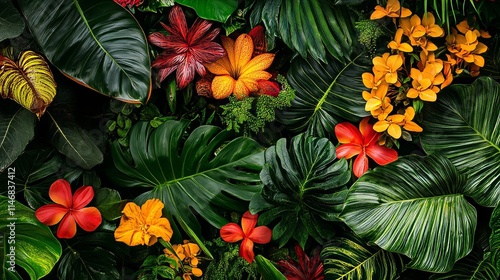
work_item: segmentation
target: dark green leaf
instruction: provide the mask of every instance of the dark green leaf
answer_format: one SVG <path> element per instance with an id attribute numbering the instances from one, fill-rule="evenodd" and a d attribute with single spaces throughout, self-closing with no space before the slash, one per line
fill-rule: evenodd
<path id="1" fill-rule="evenodd" d="M 10 0 L 0 0 L 0 7 L 3 7 L 0 11 L 0 42 L 6 39 L 13 38 L 19 36 L 23 32 L 24 28 L 24 22 L 21 16 L 17 10 L 12 4 Z"/>
<path id="2" fill-rule="evenodd" d="M 106 188 L 100 188 L 95 194 L 95 205 L 99 210 L 104 218 L 108 220 L 114 220 L 120 218 L 122 214 L 121 212 L 126 205 L 127 201 L 121 199 L 120 194 L 117 190 Z"/>
<path id="3" fill-rule="evenodd" d="M 23 152 L 26 146 L 33 137 L 34 135 L 34 127 L 36 122 L 36 118 L 34 114 L 24 108 L 8 106 L 2 106 L 2 110 L 0 112 L 0 173 L 15 161 L 18 156 Z"/>
<path id="4" fill-rule="evenodd" d="M 204 19 L 218 21 L 224 23 L 236 9 L 238 6 L 238 0 L 213 0 L 209 1 L 203 0 L 175 0 L 175 2 L 188 7 L 193 8 L 196 12 L 198 16 Z"/>
<path id="5" fill-rule="evenodd" d="M 249 138 L 242 137 L 231 140 L 231 134 L 217 127 L 205 125 L 196 128 L 189 134 L 185 132 L 189 122 L 168 120 L 153 130 L 147 122 L 140 122 L 133 127 L 130 133 L 130 154 L 121 147 L 117 141 L 112 144 L 111 152 L 114 165 L 107 171 L 110 179 L 120 187 L 141 187 L 149 190 L 135 199 L 139 206 L 149 199 L 158 197 L 165 205 L 164 213 L 172 224 L 175 235 L 181 234 L 174 222 L 175 220 L 193 239 L 199 239 L 201 229 L 197 217 L 201 217 L 214 226 L 219 228 L 229 222 L 217 213 L 215 206 L 243 212 L 247 209 L 247 204 L 241 201 L 249 201 L 254 193 L 261 191 L 261 183 L 258 175 L 262 167 L 263 155 L 262 149 L 256 142 Z M 133 162 L 128 161 L 131 157 Z"/>
<path id="6" fill-rule="evenodd" d="M 257 255 L 255 259 L 256 261 L 257 267 L 259 271 L 264 279 L 281 280 L 286 280 L 286 278 L 273 264 L 273 263 L 261 255 Z"/>
<path id="7" fill-rule="evenodd" d="M 50 229 L 38 221 L 33 210 L 32 210 L 18 202 L 4 196 L 0 196 L 0 226 L 0 231 L 8 244 L 5 244 L 0 256 L 0 261 L 3 265 L 2 274 L 6 274 L 6 270 L 10 267 L 11 254 L 15 254 L 15 266 L 18 271 L 22 267 L 32 279 L 39 279 L 48 274 L 60 258 L 62 249 L 60 243 L 53 235 Z M 15 253 L 11 252 L 13 246 Z M 9 277 L 15 276 L 11 274 Z"/>
<path id="8" fill-rule="evenodd" d="M 490 243 L 491 261 L 496 270 L 500 275 L 500 207 L 498 204 L 494 210 L 490 219 L 490 227 L 492 231 L 489 241 Z"/>
<path id="9" fill-rule="evenodd" d="M 345 119 L 355 123 L 370 113 L 364 110 L 365 102 L 361 95 L 365 89 L 361 77 L 362 73 L 371 69 L 371 63 L 365 55 L 360 55 L 346 65 L 331 58 L 328 64 L 319 63 L 311 59 L 305 60 L 300 57 L 293 59 L 287 78 L 292 88 L 297 91 L 291 107 L 283 111 L 279 116 L 279 120 L 286 125 L 294 132 L 301 132 L 306 131 L 312 135 L 321 137 L 334 136 L 334 126 Z"/>
<path id="10" fill-rule="evenodd" d="M 152 12 L 156 13 L 160 11 L 161 11 L 162 8 L 170 7 L 174 5 L 174 0 L 152 0 L 146 5 L 148 6 L 143 5 L 139 6 L 139 10 L 143 12 Z"/>
<path id="11" fill-rule="evenodd" d="M 468 176 L 468 183 L 464 193 L 471 197 L 482 206 L 493 207 L 500 203 L 500 161 L 500 113 L 498 105 L 500 101 L 500 85 L 495 81 L 489 78 L 480 78 L 470 85 L 452 85 L 440 94 L 437 102 L 426 104 L 423 111 L 424 116 L 423 131 L 421 135 L 422 145 L 427 153 L 443 155 L 450 159 L 460 172 Z"/>
<path id="12" fill-rule="evenodd" d="M 283 246 L 292 236 L 304 248 L 309 235 L 321 243 L 322 238 L 312 225 L 316 224 L 324 226 L 330 221 L 337 221 L 337 216 L 341 212 L 343 202 L 347 193 L 346 185 L 351 177 L 346 160 L 337 160 L 334 145 L 326 138 L 317 138 L 302 134 L 291 139 L 289 147 L 285 138 L 278 140 L 275 146 L 268 148 L 265 153 L 265 165 L 261 172 L 260 177 L 264 185 L 260 195 L 255 195 L 250 204 L 250 211 L 254 213 L 264 210 L 261 214 L 261 222 L 265 224 L 277 219 L 281 221 L 273 228 L 273 240 L 279 240 L 279 245 Z"/>
<path id="13" fill-rule="evenodd" d="M 359 178 L 351 188 L 347 196 L 341 217 L 356 234 L 388 251 L 404 254 L 412 259 L 407 267 L 421 270 L 435 272 L 445 272 L 451 270 L 455 262 L 469 253 L 472 249 L 474 242 L 474 233 L 477 222 L 477 213 L 475 208 L 465 199 L 464 194 L 467 183 L 466 179 L 446 157 L 432 155 L 427 157 L 421 157 L 413 155 L 401 158 L 397 161 L 387 165 L 378 167 Z"/>
<path id="14" fill-rule="evenodd" d="M 49 112 L 48 112 L 51 122 L 50 131 L 52 136 L 51 141 L 55 148 L 70 159 L 79 166 L 85 169 L 90 169 L 103 161 L 103 154 L 90 138 L 85 131 L 81 128 L 71 119 L 64 118 L 63 116 L 53 115 Z"/>
<path id="15" fill-rule="evenodd" d="M 87 86 L 101 93 L 127 102 L 138 103 L 145 103 L 151 91 L 151 67 L 146 37 L 138 23 L 130 13 L 112 1 L 89 0 L 83 1 L 61 0 L 19 0 L 19 5 L 26 19 L 32 34 L 40 46 L 44 54 L 56 67 L 79 83 Z"/>
<path id="16" fill-rule="evenodd" d="M 324 271 L 325 279 L 348 280 L 384 279 L 385 280 L 395 279 L 404 269 L 404 262 L 402 258 L 399 254 L 391 253 L 374 246 L 369 246 L 359 238 L 353 235 L 347 235 L 336 237 L 331 241 L 325 244 L 321 252 L 321 258 L 324 265 Z"/>

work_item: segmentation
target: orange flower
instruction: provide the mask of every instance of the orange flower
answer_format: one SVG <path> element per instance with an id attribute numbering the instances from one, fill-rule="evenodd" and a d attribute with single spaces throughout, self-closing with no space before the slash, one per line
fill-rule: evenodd
<path id="1" fill-rule="evenodd" d="M 415 111 L 414 108 L 410 106 L 405 111 L 403 124 L 402 124 L 404 129 L 408 131 L 417 132 L 422 132 L 423 130 L 419 125 L 412 121 L 415 115 Z"/>
<path id="2" fill-rule="evenodd" d="M 373 129 L 378 132 L 382 132 L 387 131 L 389 135 L 396 139 L 400 138 L 402 133 L 401 124 L 404 120 L 406 116 L 399 114 L 394 114 L 396 115 L 392 115 L 388 116 L 385 120 L 380 120 L 376 123 L 374 124 Z"/>
<path id="3" fill-rule="evenodd" d="M 114 236 L 116 241 L 123 242 L 130 246 L 143 245 L 151 246 L 157 242 L 157 238 L 159 237 L 168 242 L 174 233 L 167 218 L 161 218 L 164 205 L 159 199 L 149 199 L 140 207 L 132 201 L 126 204 L 122 212 L 123 214 L 121 218 L 119 227 L 115 231 Z"/>
<path id="4" fill-rule="evenodd" d="M 402 18 L 409 17 L 412 13 L 409 9 L 405 8 L 401 8 L 400 2 L 397 0 L 389 0 L 387 3 L 386 7 L 384 8 L 379 5 L 375 6 L 375 11 L 371 14 L 370 19 L 373 20 L 382 18 L 386 16 L 394 18 L 398 18 L 400 17 Z"/>
<path id="5" fill-rule="evenodd" d="M 491 38 L 491 36 L 488 31 L 474 29 L 474 28 L 469 26 L 467 20 L 465 20 L 461 22 L 456 26 L 459 31 L 463 34 L 466 34 L 469 30 L 473 31 L 476 35 L 476 36 L 484 38 Z"/>
<path id="6" fill-rule="evenodd" d="M 235 41 L 228 37 L 224 36 L 221 37 L 223 47 L 226 51 L 227 55 L 213 63 L 206 65 L 207 69 L 216 76 L 213 80 L 211 86 L 213 93 L 213 98 L 220 99 L 226 98 L 233 93 L 240 99 L 247 97 L 250 93 L 259 91 L 258 80 L 269 80 L 272 75 L 265 71 L 272 63 L 274 59 L 274 54 L 266 53 L 258 55 L 252 58 L 254 50 L 254 45 L 251 37 L 247 34 L 242 34 Z"/>
<path id="7" fill-rule="evenodd" d="M 398 79 L 397 70 L 401 67 L 403 63 L 403 58 L 399 55 L 391 55 L 388 53 L 384 53 L 381 58 L 380 56 L 374 57 L 372 61 L 374 65 L 373 69 L 376 79 L 384 77 L 385 81 L 390 84 L 395 84 Z"/>
<path id="8" fill-rule="evenodd" d="M 436 93 L 441 90 L 436 86 L 443 83 L 445 79 L 441 71 L 443 69 L 443 65 L 438 63 L 433 64 L 428 64 L 422 72 L 416 68 L 412 68 L 409 76 L 413 79 L 412 84 L 413 88 L 410 88 L 407 93 L 407 97 L 411 98 L 415 98 L 420 97 L 421 100 L 433 102 L 436 101 L 437 97 Z"/>
<path id="9" fill-rule="evenodd" d="M 401 41 L 403 33 L 403 29 L 401 28 L 399 28 L 396 32 L 395 36 L 393 41 L 392 41 L 388 44 L 388 48 L 390 48 L 393 50 L 398 50 L 404 52 L 412 52 L 413 50 L 412 46 L 411 46 L 407 43 L 401 43 Z"/>
<path id="10" fill-rule="evenodd" d="M 435 24 L 435 19 L 433 15 L 434 14 L 427 12 L 429 13 L 424 14 L 423 18 L 422 19 L 422 25 L 425 29 L 425 32 L 428 36 L 433 37 L 439 37 L 443 36 L 444 32 L 444 30 L 439 26 Z"/>
<path id="11" fill-rule="evenodd" d="M 172 259 L 176 259 L 178 267 L 182 267 L 183 277 L 184 280 L 190 280 L 192 275 L 197 277 L 201 277 L 203 273 L 201 269 L 197 268 L 199 261 L 198 256 L 200 252 L 200 247 L 195 243 L 191 243 L 187 240 L 182 241 L 185 244 L 180 244 L 172 245 L 173 252 L 167 248 L 163 249 L 166 256 Z"/>
<path id="12" fill-rule="evenodd" d="M 421 37 L 425 35 L 426 31 L 425 32 L 425 27 L 422 26 L 420 18 L 416 15 L 414 15 L 410 18 L 404 18 L 399 20 L 400 27 L 403 29 L 403 34 L 407 36 L 410 39 L 411 45 L 416 46 L 418 45 L 416 39 Z"/>

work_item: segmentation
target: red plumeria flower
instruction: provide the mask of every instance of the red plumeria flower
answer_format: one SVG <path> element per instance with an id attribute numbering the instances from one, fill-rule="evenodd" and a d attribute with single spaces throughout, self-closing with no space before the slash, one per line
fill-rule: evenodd
<path id="1" fill-rule="evenodd" d="M 52 184 L 49 190 L 49 196 L 55 204 L 45 205 L 36 210 L 35 215 L 39 221 L 46 225 L 51 226 L 61 222 L 57 230 L 57 237 L 69 239 L 75 236 L 77 228 L 76 223 L 84 230 L 88 232 L 94 231 L 102 222 L 102 218 L 99 210 L 95 207 L 85 207 L 94 198 L 94 192 L 92 186 L 86 186 L 80 187 L 72 196 L 70 184 L 65 179 L 59 179 Z"/>
<path id="2" fill-rule="evenodd" d="M 258 214 L 253 215 L 248 211 L 246 211 L 243 216 L 241 221 L 242 227 L 235 223 L 229 223 L 223 226 L 220 231 L 221 236 L 224 241 L 231 243 L 237 242 L 243 240 L 240 246 L 239 255 L 244 258 L 247 262 L 252 263 L 255 257 L 253 250 L 254 243 L 263 244 L 270 242 L 272 235 L 272 231 L 266 226 L 255 227 L 258 219 Z"/>
<path id="3" fill-rule="evenodd" d="M 218 27 L 210 31 L 212 25 L 209 21 L 198 18 L 188 31 L 187 23 L 184 14 L 180 6 L 174 6 L 169 15 L 170 27 L 163 23 L 160 23 L 170 35 L 165 35 L 160 32 L 154 32 L 147 37 L 152 44 L 164 49 L 164 50 L 151 65 L 156 68 L 160 68 L 158 76 L 161 83 L 169 74 L 176 70 L 176 81 L 179 88 L 182 89 L 188 85 L 194 78 L 196 71 L 201 77 L 207 73 L 204 64 L 212 63 L 225 56 L 225 49 L 219 44 L 211 41 L 219 34 L 220 30 Z"/>
<path id="4" fill-rule="evenodd" d="M 335 133 L 338 140 L 342 145 L 337 147 L 337 158 L 344 158 L 349 159 L 354 156 L 358 155 L 354 161 L 353 168 L 354 175 L 359 178 L 368 170 L 368 157 L 372 158 L 378 165 L 384 165 L 396 161 L 398 157 L 397 151 L 384 146 L 380 146 L 378 143 L 381 133 L 376 132 L 371 124 L 368 123 L 370 117 L 365 117 L 361 122 L 359 126 L 359 131 L 353 124 L 346 122 L 337 124 L 335 127 Z"/>

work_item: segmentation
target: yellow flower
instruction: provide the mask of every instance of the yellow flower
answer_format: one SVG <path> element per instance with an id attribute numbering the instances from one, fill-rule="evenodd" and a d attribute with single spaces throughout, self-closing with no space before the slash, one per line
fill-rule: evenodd
<path id="1" fill-rule="evenodd" d="M 372 61 L 374 65 L 372 69 L 375 75 L 375 79 L 378 79 L 384 77 L 385 81 L 390 84 L 395 84 L 398 78 L 397 71 L 403 64 L 403 58 L 399 55 L 391 55 L 388 53 L 383 53 L 382 57 L 378 56 L 374 57 Z"/>
<path id="2" fill-rule="evenodd" d="M 484 38 L 491 38 L 491 36 L 488 31 L 474 29 L 474 28 L 469 26 L 466 18 L 465 20 L 461 22 L 456 26 L 459 31 L 463 34 L 466 34 L 469 30 L 473 31 L 476 35 L 476 36 Z"/>
<path id="3" fill-rule="evenodd" d="M 404 120 L 406 116 L 399 114 L 394 114 L 396 115 L 391 115 L 387 117 L 387 118 L 383 120 L 379 120 L 378 122 L 374 124 L 373 129 L 378 132 L 382 132 L 387 131 L 389 135 L 396 139 L 400 138 L 402 133 L 401 124 Z"/>
<path id="4" fill-rule="evenodd" d="M 398 18 L 400 17 L 402 18 L 409 17 L 412 13 L 409 9 L 405 8 L 401 8 L 400 3 L 398 0 L 389 0 L 387 3 L 386 7 L 384 8 L 378 5 L 375 7 L 375 11 L 371 14 L 370 19 L 373 20 L 382 18 L 386 16 L 394 18 Z"/>
<path id="5" fill-rule="evenodd" d="M 213 63 L 205 65 L 208 70 L 215 75 L 211 86 L 213 93 L 213 97 L 217 99 L 223 99 L 234 93 L 239 100 L 250 95 L 250 93 L 259 91 L 257 80 L 269 80 L 272 75 L 265 71 L 272 63 L 274 59 L 274 54 L 266 53 L 258 55 L 252 58 L 254 47 L 252 39 L 248 34 L 242 34 L 235 41 L 228 37 L 224 36 L 221 37 L 223 47 L 226 51 L 227 55 Z"/>
<path id="6" fill-rule="evenodd" d="M 116 241 L 123 242 L 130 246 L 143 245 L 151 246 L 157 242 L 157 238 L 161 237 L 164 241 L 169 241 L 172 236 L 173 231 L 169 222 L 166 218 L 162 218 L 162 209 L 164 208 L 164 204 L 159 199 L 149 199 L 145 204 L 140 207 L 132 201 L 126 204 L 122 212 L 123 214 L 121 218 L 119 227 L 115 230 L 114 235 Z"/>
<path id="7" fill-rule="evenodd" d="M 187 280 L 191 279 L 191 275 L 198 277 L 202 276 L 202 270 L 196 267 L 199 263 L 199 259 L 197 257 L 200 252 L 200 247 L 195 243 L 191 243 L 187 240 L 183 240 L 184 244 L 177 244 L 172 246 L 175 252 L 175 253 L 166 248 L 164 250 L 165 255 L 170 258 L 177 259 L 177 265 L 182 268 L 183 278 Z"/>
<path id="8" fill-rule="evenodd" d="M 444 30 L 439 26 L 435 24 L 435 19 L 433 15 L 434 14 L 427 12 L 429 13 L 424 14 L 423 18 L 422 19 L 422 25 L 425 29 L 425 32 L 428 36 L 433 37 L 439 37 L 443 36 L 444 32 Z"/>
<path id="9" fill-rule="evenodd" d="M 404 18 L 399 20 L 399 23 L 404 35 L 408 37 L 410 39 L 411 45 L 416 46 L 419 44 L 416 41 L 416 39 L 421 37 L 425 35 L 425 27 L 422 26 L 420 18 L 416 15 L 414 15 L 410 18 Z"/>
<path id="10" fill-rule="evenodd" d="M 410 72 L 410 77 L 413 79 L 412 84 L 412 88 L 409 89 L 407 93 L 407 97 L 411 98 L 415 98 L 419 97 L 421 100 L 433 102 L 436 101 L 437 97 L 436 93 L 440 91 L 438 85 L 442 84 L 446 80 L 441 72 L 443 68 L 443 64 L 433 63 L 434 64 L 429 64 L 424 68 L 422 72 L 418 69 L 412 68 Z"/>
<path id="11" fill-rule="evenodd" d="M 401 28 L 399 28 L 396 32 L 394 39 L 394 40 L 389 43 L 388 46 L 390 48 L 393 50 L 398 50 L 404 52 L 412 52 L 413 50 L 412 46 L 411 46 L 407 43 L 401 43 L 401 41 L 403 33 L 403 29 Z"/>
<path id="12" fill-rule="evenodd" d="M 422 132 L 423 130 L 419 125 L 412 121 L 415 115 L 415 111 L 413 107 L 409 106 L 405 111 L 404 118 L 402 125 L 405 130 L 415 132 Z"/>

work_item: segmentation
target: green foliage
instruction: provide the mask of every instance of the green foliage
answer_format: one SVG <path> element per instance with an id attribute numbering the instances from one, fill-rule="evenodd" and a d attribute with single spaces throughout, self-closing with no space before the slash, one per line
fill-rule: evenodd
<path id="1" fill-rule="evenodd" d="M 355 26 L 359 33 L 358 42 L 366 48 L 370 53 L 372 57 L 375 55 L 376 50 L 376 46 L 378 38 L 379 38 L 385 34 L 384 30 L 381 25 L 377 22 L 372 20 L 366 19 L 368 20 L 362 20 L 355 23 Z"/>
<path id="2" fill-rule="evenodd" d="M 153 256 L 151 255 L 146 258 L 141 266 L 141 269 L 137 271 L 138 279 L 176 279 L 177 273 L 175 269 L 177 266 L 177 260 L 172 258 L 167 257 L 165 254 L 162 254 L 158 256 Z"/>
<path id="3" fill-rule="evenodd" d="M 334 146 L 327 138 L 317 138 L 302 134 L 292 138 L 288 146 L 286 138 L 281 139 L 273 146 L 267 149 L 265 153 L 265 164 L 260 176 L 264 186 L 260 194 L 254 196 L 250 204 L 250 211 L 254 213 L 263 211 L 259 217 L 261 223 L 266 225 L 275 220 L 280 220 L 273 229 L 273 240 L 278 240 L 280 248 L 292 238 L 298 241 L 303 249 L 310 235 L 320 243 L 333 235 L 332 224 L 327 222 L 338 221 L 337 217 L 342 209 L 342 204 L 347 193 L 347 185 L 351 174 L 345 159 L 337 160 Z"/>
<path id="4" fill-rule="evenodd" d="M 256 263 L 249 264 L 245 259 L 239 256 L 239 243 L 226 243 L 220 237 L 212 241 L 207 241 L 206 244 L 214 254 L 214 260 L 210 262 L 204 273 L 204 278 L 207 279 L 230 280 L 255 280 L 259 279 L 259 274 Z"/>
<path id="5" fill-rule="evenodd" d="M 264 279 L 285 280 L 287 279 L 276 267 L 272 262 L 261 255 L 257 255 L 255 259 L 258 269 Z"/>
<path id="6" fill-rule="evenodd" d="M 246 136 L 263 130 L 266 124 L 275 120 L 276 116 L 276 110 L 282 110 L 286 107 L 292 106 L 290 105 L 295 96 L 295 90 L 292 89 L 284 77 L 280 75 L 277 77 L 277 81 L 282 84 L 282 88 L 277 97 L 266 95 L 260 95 L 256 97 L 249 97 L 239 100 L 233 96 L 228 97 L 229 103 L 221 106 L 223 113 L 222 112 L 223 123 L 227 125 L 227 130 L 234 130 L 237 132 L 243 131 Z"/>
<path id="7" fill-rule="evenodd" d="M 224 23 L 235 10 L 238 6 L 238 0 L 213 0 L 209 1 L 203 0 L 175 0 L 176 3 L 192 8 L 195 10 L 198 16 L 204 19 L 218 21 Z"/>
<path id="8" fill-rule="evenodd" d="M 6 39 L 13 38 L 19 36 L 23 31 L 25 26 L 23 19 L 17 10 L 12 4 L 11 0 L 0 0 L 0 5 L 2 8 L 0 11 L 0 42 Z"/>

